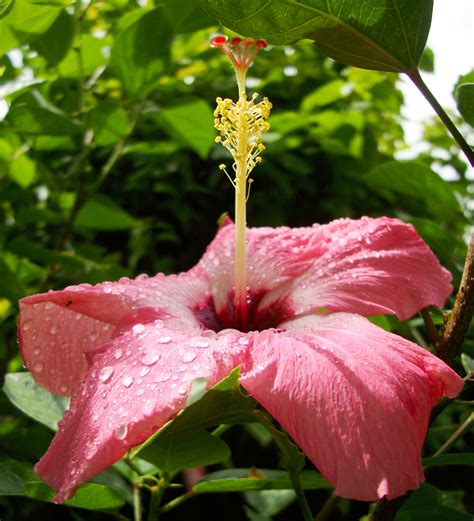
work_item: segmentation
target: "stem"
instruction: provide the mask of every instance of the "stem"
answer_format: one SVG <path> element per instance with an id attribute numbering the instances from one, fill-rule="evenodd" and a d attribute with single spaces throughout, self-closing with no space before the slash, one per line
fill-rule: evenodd
<path id="1" fill-rule="evenodd" d="M 445 452 L 459 437 L 463 435 L 465 431 L 469 428 L 474 420 L 474 413 L 471 413 L 467 418 L 439 449 L 433 454 L 433 457 L 439 456 Z"/>
<path id="2" fill-rule="evenodd" d="M 314 521 L 313 515 L 310 508 L 305 495 L 301 486 L 300 479 L 300 472 L 290 471 L 290 479 L 292 483 L 294 489 L 305 521 Z"/>
<path id="3" fill-rule="evenodd" d="M 448 115 L 444 110 L 423 80 L 418 69 L 416 68 L 411 69 L 406 73 L 421 93 L 430 104 L 452 136 L 458 144 L 468 160 L 471 166 L 474 166 L 474 152 L 473 150 L 466 141 Z"/>
<path id="4" fill-rule="evenodd" d="M 170 501 L 161 508 L 160 511 L 162 513 L 166 513 L 170 511 L 188 500 L 192 497 L 193 497 L 195 493 L 191 490 L 180 496 Z"/>
<path id="5" fill-rule="evenodd" d="M 321 509 L 314 519 L 314 521 L 325 521 L 331 517 L 328 517 L 332 514 L 334 507 L 338 499 L 338 498 L 333 492 L 326 500 Z"/>
<path id="6" fill-rule="evenodd" d="M 430 342 L 434 347 L 436 344 L 438 339 L 438 335 L 437 330 L 430 315 L 429 311 L 425 308 L 420 311 L 420 314 L 424 322 L 427 333 Z"/>
<path id="7" fill-rule="evenodd" d="M 247 99 L 245 89 L 245 72 L 236 71 L 239 90 L 239 101 L 241 105 L 240 126 L 238 136 L 236 163 L 237 170 L 235 183 L 236 187 L 235 192 L 235 248 L 234 281 L 235 287 L 234 292 L 234 302 L 236 321 L 240 329 L 245 332 L 248 328 L 247 295 L 246 222 L 247 169 L 247 150 L 248 138 L 246 114 Z"/>
<path id="8" fill-rule="evenodd" d="M 134 517 L 134 521 L 142 521 L 141 499 L 140 490 L 140 486 L 137 482 L 133 486 L 133 501 Z"/>
<path id="9" fill-rule="evenodd" d="M 469 244 L 460 286 L 455 301 L 453 309 L 444 329 L 443 334 L 438 342 L 436 352 L 437 356 L 447 363 L 451 365 L 462 345 L 474 313 L 474 234 L 473 232 Z"/>
<path id="10" fill-rule="evenodd" d="M 149 521 L 157 521 L 160 517 L 160 513 L 159 506 L 169 482 L 169 480 L 163 477 L 158 484 L 158 485 L 150 488 L 150 498 L 148 514 L 147 519 Z"/>

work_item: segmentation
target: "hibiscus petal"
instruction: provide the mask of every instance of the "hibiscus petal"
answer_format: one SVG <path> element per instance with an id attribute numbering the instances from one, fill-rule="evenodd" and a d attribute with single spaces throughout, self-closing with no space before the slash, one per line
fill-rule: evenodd
<path id="1" fill-rule="evenodd" d="M 123 278 L 114 283 L 108 282 L 93 286 L 86 284 L 71 286 L 62 291 L 50 292 L 31 296 L 20 300 L 19 338 L 20 350 L 26 366 L 32 373 L 38 384 L 54 393 L 68 396 L 73 393 L 75 385 L 83 376 L 87 368 L 86 352 L 99 346 L 110 339 L 117 324 L 130 310 L 146 306 L 153 306 L 156 310 L 153 319 L 159 314 L 166 323 L 180 324 L 183 331 L 195 327 L 198 321 L 194 310 L 209 298 L 207 276 L 202 270 L 196 269 L 188 273 L 176 276 L 159 275 L 149 278 L 142 276 L 134 280 Z"/>
<path id="2" fill-rule="evenodd" d="M 376 327 L 362 317 L 343 312 L 323 317 L 311 316 L 293 320 L 284 325 L 289 331 L 263 331 L 254 339 L 249 356 L 250 362 L 242 366 L 241 383 L 283 426 L 322 473 L 335 487 L 335 494 L 342 497 L 371 501 L 384 497 L 393 498 L 418 487 L 423 478 L 420 455 L 431 408 L 443 396 L 455 397 L 462 388 L 462 379 L 440 360 L 415 344 Z"/>
<path id="3" fill-rule="evenodd" d="M 62 502 L 71 496 L 79 485 L 121 458 L 128 449 L 141 443 L 185 407 L 186 400 L 193 380 L 198 377 L 205 377 L 208 386 L 212 386 L 226 376 L 238 363 L 246 346 L 237 340 L 244 335 L 236 331 L 219 333 L 197 331 L 194 337 L 163 326 L 162 320 L 146 324 L 130 322 L 126 317 L 129 329 L 121 328 L 122 334 L 97 350 L 83 382 L 70 407 L 62 421 L 49 449 L 34 469 L 38 475 L 57 491 L 55 502 Z"/>
<path id="4" fill-rule="evenodd" d="M 315 225 L 311 227 L 293 228 L 283 227 L 273 228 L 269 227 L 251 228 L 247 229 L 247 280 L 251 296 L 257 299 L 264 293 L 295 277 L 310 267 L 315 257 L 319 256 L 327 250 L 324 240 L 324 226 Z M 212 242 L 201 260 L 199 265 L 204 267 L 211 279 L 211 288 L 215 306 L 218 314 L 222 314 L 222 311 L 230 301 L 229 296 L 233 292 L 234 278 L 234 237 L 235 227 L 231 220 L 227 219 Z"/>
<path id="5" fill-rule="evenodd" d="M 331 310 L 352 312 L 368 316 L 376 314 L 395 314 L 402 320 L 407 319 L 419 310 L 429 305 L 442 306 L 452 290 L 450 273 L 442 267 L 434 255 L 412 226 L 396 219 L 384 218 L 374 219 L 365 217 L 359 220 L 342 219 L 326 225 L 323 230 L 319 229 L 317 233 L 325 236 L 325 252 L 315 259 L 307 270 L 265 296 L 258 307 L 258 319 L 261 323 L 276 322 L 322 308 Z"/>

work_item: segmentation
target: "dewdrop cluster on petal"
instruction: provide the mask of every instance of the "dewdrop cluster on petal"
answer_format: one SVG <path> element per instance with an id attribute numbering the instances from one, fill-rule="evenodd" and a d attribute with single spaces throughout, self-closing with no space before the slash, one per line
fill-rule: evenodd
<path id="1" fill-rule="evenodd" d="M 222 143 L 230 152 L 234 160 L 234 172 L 239 162 L 244 160 L 247 166 L 247 176 L 261 160 L 260 153 L 266 148 L 262 142 L 262 134 L 271 127 L 267 121 L 273 104 L 266 97 L 258 103 L 254 102 L 258 95 L 254 93 L 251 100 L 241 97 L 237 103 L 229 99 L 217 98 L 217 107 L 214 112 L 214 125 L 220 134 L 215 141 Z M 243 151 L 238 139 L 243 135 L 247 136 L 244 157 L 241 157 Z"/>

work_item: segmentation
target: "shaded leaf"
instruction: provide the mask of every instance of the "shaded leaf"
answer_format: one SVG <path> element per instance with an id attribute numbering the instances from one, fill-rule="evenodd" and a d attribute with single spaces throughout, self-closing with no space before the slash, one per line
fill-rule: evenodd
<path id="1" fill-rule="evenodd" d="M 474 453 L 455 453 L 453 454 L 444 454 L 437 456 L 425 458 L 422 461 L 424 467 L 428 467 L 450 465 L 461 465 L 474 466 Z"/>
<path id="2" fill-rule="evenodd" d="M 365 0 L 354 0 L 350 2 L 339 0 L 329 2 L 325 0 L 255 0 L 250 4 L 245 0 L 199 0 L 201 5 L 224 25 L 241 34 L 257 38 L 265 38 L 270 44 L 283 45 L 305 38 L 313 39 L 317 47 L 329 56 L 343 63 L 363 68 L 381 70 L 402 72 L 416 66 L 423 51 L 430 27 L 433 4 L 433 0 L 392 0 L 373 0 L 369 3 Z"/>
<path id="3" fill-rule="evenodd" d="M 8 463 L 0 463 L 0 496 L 7 495 L 23 495 L 27 492 L 20 477 L 15 474 L 9 467 Z"/>
<path id="4" fill-rule="evenodd" d="M 77 51 L 71 48 L 68 53 L 58 67 L 61 75 L 65 77 L 74 78 L 81 76 L 79 75 L 89 76 L 97 69 L 109 62 L 104 53 L 105 41 L 88 34 L 81 37 L 80 46 L 80 59 Z"/>
<path id="5" fill-rule="evenodd" d="M 458 216 L 461 210 L 450 184 L 444 181 L 432 170 L 420 163 L 414 161 L 400 162 L 393 161 L 377 166 L 362 178 L 368 187 L 389 199 L 392 203 L 397 199 L 405 210 L 409 208 L 416 214 L 424 209 L 438 220 L 440 208 L 442 208 L 445 220 L 454 219 Z"/>
<path id="6" fill-rule="evenodd" d="M 203 100 L 195 98 L 189 98 L 173 105 L 163 108 L 161 112 L 161 118 L 166 128 L 170 134 L 194 150 L 203 159 L 207 157 L 215 141 L 215 132 L 213 126 L 213 117 L 212 112 L 208 104 Z"/>
<path id="7" fill-rule="evenodd" d="M 153 464 L 163 471 L 171 475 L 185 469 L 218 463 L 227 459 L 230 455 L 230 451 L 226 443 L 219 438 L 202 429 L 199 430 L 179 432 L 172 435 L 163 436 L 159 437 L 140 452 L 140 457 Z"/>
<path id="8" fill-rule="evenodd" d="M 100 102 L 91 113 L 91 125 L 94 132 L 94 142 L 100 146 L 107 146 L 115 143 L 121 138 L 127 135 L 129 124 L 127 112 L 121 106 L 108 102 Z"/>
<path id="9" fill-rule="evenodd" d="M 96 194 L 88 200 L 78 213 L 75 222 L 75 227 L 79 228 L 104 231 L 127 230 L 136 227 L 140 222 L 133 217 L 110 199 L 102 195 Z"/>
<path id="10" fill-rule="evenodd" d="M 465 83 L 458 86 L 456 90 L 456 98 L 459 111 L 463 117 L 470 125 L 474 127 L 474 83 Z"/>
<path id="11" fill-rule="evenodd" d="M 202 10 L 195 0 L 173 0 L 164 3 L 164 12 L 175 33 L 186 33 L 196 31 L 200 29 L 208 27 L 216 23 L 215 19 Z"/>
<path id="12" fill-rule="evenodd" d="M 23 372 L 19 373 L 10 373 L 6 375 L 3 390 L 13 404 L 28 416 L 48 427 L 53 430 L 57 430 L 57 424 L 61 419 L 69 404 L 69 399 L 55 395 L 37 385 L 30 372 Z"/>
<path id="13" fill-rule="evenodd" d="M 15 130 L 21 133 L 28 134 L 39 134 L 63 136 L 64 134 L 73 135 L 82 132 L 82 126 L 79 122 L 72 120 L 64 113 L 58 110 L 54 111 L 48 108 L 24 104 L 19 104 L 12 107 L 9 112 L 8 118 Z"/>
<path id="14" fill-rule="evenodd" d="M 198 482 L 193 486 L 193 491 L 197 493 L 226 492 L 239 492 L 253 490 L 282 490 L 284 489 L 293 490 L 293 486 L 289 477 L 288 472 L 280 470 L 275 470 L 248 468 L 233 469 L 218 471 L 207 474 Z M 331 489 L 331 486 L 317 471 L 305 470 L 300 474 L 301 487 L 305 490 Z"/>
<path id="15" fill-rule="evenodd" d="M 169 56 L 169 46 L 172 35 L 172 30 L 167 18 L 164 14 L 162 5 L 160 7 L 144 13 L 138 20 L 126 28 L 117 38 L 112 48 L 111 59 L 111 64 L 121 80 L 124 87 L 132 96 L 143 97 L 153 88 L 155 82 L 164 71 L 165 63 Z"/>
<path id="16" fill-rule="evenodd" d="M 31 47 L 44 57 L 49 67 L 55 66 L 65 57 L 71 46 L 74 31 L 73 26 L 73 17 L 63 10 L 48 30 L 35 39 L 31 45 Z"/>
<path id="17" fill-rule="evenodd" d="M 471 374 L 469 373 L 474 372 L 474 359 L 465 353 L 461 353 L 461 362 L 465 371 L 466 371 L 466 374 Z"/>

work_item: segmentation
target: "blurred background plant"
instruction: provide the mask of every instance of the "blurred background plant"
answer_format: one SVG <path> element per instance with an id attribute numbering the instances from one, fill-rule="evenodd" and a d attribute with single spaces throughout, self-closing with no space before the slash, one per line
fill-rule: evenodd
<path id="1" fill-rule="evenodd" d="M 138 274 L 187 270 L 196 262 L 215 233 L 220 214 L 232 211 L 233 188 L 217 166 L 226 158 L 224 150 L 214 143 L 213 112 L 216 96 L 236 98 L 235 80 L 225 57 L 209 49 L 209 36 L 222 28 L 192 0 L 167 0 L 163 2 L 38 0 L 4 0 L 0 2 L 0 188 L 0 364 L 2 375 L 23 370 L 16 342 L 17 300 L 25 295 L 83 282 L 95 283 Z M 256 173 L 248 208 L 249 226 L 302 226 L 342 217 L 390 215 L 412 222 L 459 284 L 469 228 L 473 223 L 473 182 L 457 147 L 438 120 L 427 121 L 424 138 L 431 150 L 408 162 L 395 159 L 406 148 L 401 111 L 403 100 L 396 74 L 363 70 L 342 65 L 322 55 L 309 40 L 294 45 L 276 46 L 262 52 L 249 74 L 248 87 L 269 97 L 274 104 L 263 162 Z M 49 505 L 53 493 L 31 474 L 31 466 L 46 449 L 65 403 L 42 394 L 27 380 L 11 380 L 7 394 L 38 423 L 14 407 L 3 391 L 0 395 L 0 515 L 2 520 L 39 519 L 106 519 L 113 515 L 132 515 L 131 472 L 118 464 L 75 500 L 78 507 Z M 430 484 L 415 494 L 396 520 L 471 520 L 468 510 L 473 508 L 472 467 L 443 466 L 428 470 Z M 183 519 L 187 507 L 197 519 L 242 519 L 260 520 L 297 519 L 291 491 L 274 492 L 219 496 L 211 501 L 204 495 L 166 515 L 166 519 Z M 275 466 L 279 462 L 276 450 L 258 430 L 235 427 L 223 436 L 231 447 L 235 466 Z M 471 402 L 464 400 L 447 409 L 430 429 L 425 453 L 430 456 L 468 419 Z M 428 346 L 430 337 L 420 317 L 401 324 L 393 317 L 375 317 L 379 325 Z M 338 500 L 330 519 L 352 520 L 367 513 L 367 504 Z M 474 332 L 471 325 L 462 360 L 467 371 L 474 359 Z M 316 512 L 329 494 L 325 489 L 308 494 Z M 473 432 L 455 440 L 451 451 L 466 452 Z M 446 164 L 457 174 L 446 181 L 436 171 Z M 434 324 L 442 325 L 443 315 L 433 310 Z M 467 134 L 469 124 L 454 116 Z M 431 68 L 429 53 L 422 63 Z"/>

